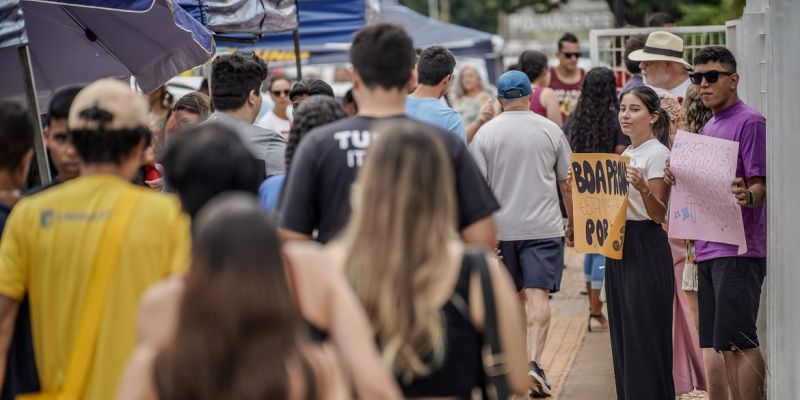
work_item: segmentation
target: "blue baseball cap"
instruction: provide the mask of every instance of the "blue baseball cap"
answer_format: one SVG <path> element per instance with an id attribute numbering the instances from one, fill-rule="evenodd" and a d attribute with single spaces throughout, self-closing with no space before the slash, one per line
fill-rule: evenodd
<path id="1" fill-rule="evenodd" d="M 520 71 L 513 70 L 504 73 L 499 77 L 497 85 L 497 92 L 498 96 L 504 99 L 516 99 L 530 95 L 532 91 L 531 87 L 531 83 L 527 75 Z"/>

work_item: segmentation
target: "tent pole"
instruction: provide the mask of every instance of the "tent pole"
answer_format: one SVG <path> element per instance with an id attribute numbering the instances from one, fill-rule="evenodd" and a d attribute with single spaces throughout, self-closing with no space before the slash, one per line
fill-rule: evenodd
<path id="1" fill-rule="evenodd" d="M 25 86 L 28 110 L 33 120 L 34 130 L 34 149 L 38 168 L 40 183 L 43 185 L 49 184 L 52 180 L 50 172 L 50 168 L 44 144 L 42 128 L 37 96 L 34 79 L 29 47 L 26 43 L 18 48 L 20 61 L 22 65 L 25 76 Z"/>
<path id="2" fill-rule="evenodd" d="M 293 35 L 294 47 L 296 66 L 297 76 L 297 80 L 300 81 L 302 80 L 301 57 L 300 46 L 299 27 L 293 30 Z"/>

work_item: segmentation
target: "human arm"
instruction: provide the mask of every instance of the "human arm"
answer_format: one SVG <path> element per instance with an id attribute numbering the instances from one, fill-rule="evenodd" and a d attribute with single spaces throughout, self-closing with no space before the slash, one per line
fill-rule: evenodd
<path id="1" fill-rule="evenodd" d="M 19 301 L 11 298 L 4 295 L 0 294 L 0 387 L 3 387 L 10 344 L 14 331 L 15 322 L 19 307 Z"/>
<path id="2" fill-rule="evenodd" d="M 516 294 L 516 290 L 507 271 L 498 261 L 489 256 L 487 260 L 494 293 L 500 343 L 508 373 L 508 383 L 511 390 L 518 395 L 524 395 L 528 392 L 527 365 L 527 360 L 523 321 L 525 320 L 523 312 Z M 472 274 L 470 285 L 470 314 L 476 326 L 482 331 L 485 327 L 485 310 L 479 274 Z"/>
<path id="3" fill-rule="evenodd" d="M 487 122 L 494 118 L 495 114 L 494 99 L 488 99 L 482 106 L 479 114 L 476 120 L 466 126 L 466 133 L 467 143 L 471 143 L 474 137 L 480 128 Z"/>
<path id="4" fill-rule="evenodd" d="M 133 350 L 121 377 L 117 395 L 117 400 L 153 400 L 157 399 L 154 378 L 153 366 L 158 353 L 157 349 L 148 344 L 140 344 Z"/>
<path id="5" fill-rule="evenodd" d="M 740 158 L 744 167 L 744 176 L 747 177 L 745 186 L 745 179 L 738 177 L 734 179 L 732 186 L 732 191 L 738 204 L 742 206 L 753 208 L 759 207 L 764 204 L 766 197 L 766 129 L 765 122 L 763 119 L 746 124 L 741 134 L 740 141 Z M 752 196 L 747 192 L 752 192 Z"/>
<path id="6" fill-rule="evenodd" d="M 542 105 L 546 110 L 546 117 L 553 122 L 560 126 L 564 123 L 559 104 L 555 91 L 550 88 L 544 88 L 540 96 L 540 101 Z"/>
<path id="7" fill-rule="evenodd" d="M 766 200 L 766 184 L 765 177 L 751 177 L 747 179 L 747 184 L 746 186 L 743 178 L 738 177 L 733 180 L 732 191 L 736 199 L 737 204 L 744 207 L 755 208 L 762 206 Z M 748 193 L 749 191 L 752 195 Z"/>
<path id="8" fill-rule="evenodd" d="M 574 230 L 573 209 L 570 180 L 567 179 L 559 181 L 559 189 L 561 192 L 567 215 L 567 223 L 565 229 L 565 244 L 570 247 L 574 245 Z"/>
<path id="9" fill-rule="evenodd" d="M 394 379 L 384 365 L 376 348 L 372 328 L 362 307 L 343 275 L 344 251 L 334 243 L 323 248 L 318 243 L 302 242 L 292 242 L 284 245 L 287 273 L 293 274 L 295 283 L 294 290 L 304 319 L 315 326 L 329 333 L 330 342 L 335 349 L 358 398 L 369 399 L 400 399 L 401 395 Z"/>
<path id="10" fill-rule="evenodd" d="M 496 225 L 493 215 L 490 215 L 473 223 L 461 230 L 461 235 L 465 243 L 476 246 L 481 246 L 488 250 L 490 250 L 497 247 Z"/>
<path id="11" fill-rule="evenodd" d="M 669 160 L 670 162 L 669 156 L 666 160 L 665 164 L 664 173 L 663 179 L 665 184 L 669 186 L 675 185 L 675 178 L 670 169 Z"/>
<path id="12" fill-rule="evenodd" d="M 641 172 L 636 168 L 628 166 L 626 176 L 628 181 L 634 188 L 640 192 L 646 211 L 650 219 L 659 224 L 664 223 L 667 210 L 666 206 L 669 198 L 669 187 L 665 182 L 663 177 L 654 178 L 646 181 Z"/>

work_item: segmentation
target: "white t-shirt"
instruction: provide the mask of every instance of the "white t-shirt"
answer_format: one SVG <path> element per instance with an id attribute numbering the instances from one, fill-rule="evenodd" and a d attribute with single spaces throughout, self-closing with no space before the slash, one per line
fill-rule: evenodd
<path id="1" fill-rule="evenodd" d="M 640 169 L 646 181 L 658 178 L 663 178 L 666 161 L 670 153 L 669 149 L 657 140 L 653 138 L 641 144 L 637 147 L 629 146 L 621 155 L 630 157 L 629 165 L 636 168 Z M 626 218 L 628 220 L 639 221 L 650 220 L 645 208 L 641 193 L 629 183 L 628 198 L 628 204 Z"/>
<path id="2" fill-rule="evenodd" d="M 563 132 L 555 123 L 528 110 L 503 112 L 479 129 L 469 147 L 474 159 L 501 206 L 496 216 L 498 239 L 506 241 L 519 240 L 530 240 L 563 237 L 564 231 L 557 191 L 558 182 L 567 179 L 571 149 Z"/>
<path id="3" fill-rule="evenodd" d="M 270 129 L 282 135 L 283 137 L 288 139 L 288 136 L 290 128 L 290 120 L 285 120 L 279 117 L 271 110 L 263 116 L 255 125 L 268 129 Z"/>
<path id="4" fill-rule="evenodd" d="M 656 87 L 648 84 L 648 86 L 655 90 L 657 93 L 666 92 L 678 98 L 686 98 L 686 92 L 688 88 L 691 84 L 691 81 L 688 77 L 685 81 L 676 87 L 671 89 L 665 89 Z"/>

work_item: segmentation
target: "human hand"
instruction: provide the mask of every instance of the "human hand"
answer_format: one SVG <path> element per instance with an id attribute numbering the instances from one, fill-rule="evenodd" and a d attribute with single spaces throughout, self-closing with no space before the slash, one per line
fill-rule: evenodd
<path id="1" fill-rule="evenodd" d="M 494 103 L 494 99 L 488 99 L 482 106 L 478 117 L 478 121 L 483 124 L 489 121 L 494 118 L 495 114 Z"/>
<path id="2" fill-rule="evenodd" d="M 567 224 L 565 228 L 565 245 L 568 247 L 573 247 L 574 245 L 574 228 L 571 224 Z"/>
<path id="3" fill-rule="evenodd" d="M 630 184 L 644 196 L 649 194 L 650 189 L 642 174 L 640 169 L 631 166 L 627 166 L 626 173 L 626 178 L 629 184 Z"/>
<path id="4" fill-rule="evenodd" d="M 741 206 L 747 206 L 751 204 L 749 200 L 749 191 L 746 186 L 743 178 L 738 177 L 733 179 L 732 186 L 732 193 L 734 194 L 737 204 Z"/>
<path id="5" fill-rule="evenodd" d="M 503 259 L 502 253 L 500 249 L 499 248 L 499 243 L 497 248 L 496 246 L 494 249 L 494 254 L 497 260 L 502 261 Z"/>
<path id="6" fill-rule="evenodd" d="M 145 181 L 145 185 L 146 183 L 150 188 L 155 190 L 158 191 L 163 191 L 163 178 L 158 178 L 151 181 Z"/>
<path id="7" fill-rule="evenodd" d="M 666 166 L 664 169 L 664 175 L 663 179 L 666 184 L 671 186 L 675 184 L 675 178 L 670 169 L 669 158 L 667 158 L 666 161 Z"/>

